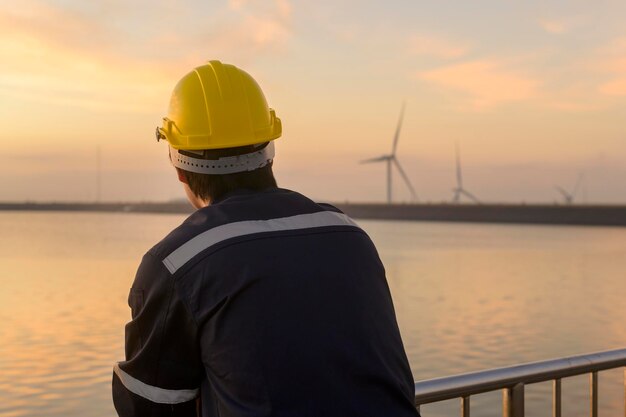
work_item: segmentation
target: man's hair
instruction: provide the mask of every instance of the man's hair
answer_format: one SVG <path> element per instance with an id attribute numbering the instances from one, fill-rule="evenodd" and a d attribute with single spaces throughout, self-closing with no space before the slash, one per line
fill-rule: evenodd
<path id="1" fill-rule="evenodd" d="M 271 160 L 267 165 L 252 171 L 247 171 L 230 174 L 217 175 L 201 174 L 183 170 L 178 168 L 183 174 L 192 192 L 200 199 L 211 202 L 221 198 L 225 195 L 235 190 L 241 189 L 258 190 L 278 187 L 272 171 L 272 164 Z M 266 144 L 259 146 L 253 145 L 233 148 L 209 150 L 203 151 L 203 159 L 217 159 L 223 157 L 239 155 L 253 152 L 263 148 Z M 195 152 L 188 155 L 197 158 L 199 157 Z"/>

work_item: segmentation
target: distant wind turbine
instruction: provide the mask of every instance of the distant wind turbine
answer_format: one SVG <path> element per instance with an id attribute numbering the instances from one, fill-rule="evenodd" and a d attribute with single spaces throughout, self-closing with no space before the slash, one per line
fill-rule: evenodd
<path id="1" fill-rule="evenodd" d="M 569 205 L 573 204 L 574 200 L 582 182 L 584 174 L 580 173 L 574 187 L 571 192 L 570 192 L 559 186 L 555 186 L 556 190 L 562 195 L 565 204 Z"/>
<path id="2" fill-rule="evenodd" d="M 454 203 L 459 203 L 462 195 L 467 197 L 476 203 L 480 204 L 480 201 L 472 194 L 463 187 L 462 174 L 461 167 L 459 146 L 457 141 L 455 145 L 456 157 L 456 174 L 457 184 L 456 188 L 453 188 L 454 195 L 453 200 Z"/>
<path id="3" fill-rule="evenodd" d="M 395 166 L 400 174 L 411 193 L 411 200 L 413 201 L 417 200 L 417 195 L 408 177 L 401 166 L 396 156 L 396 151 L 404 114 L 405 104 L 403 104 L 401 110 L 400 117 L 397 126 L 393 141 L 392 151 L 391 154 L 365 160 L 361 161 L 362 164 L 366 163 L 385 162 L 387 163 L 387 201 L 390 205 L 392 201 L 392 164 Z"/>

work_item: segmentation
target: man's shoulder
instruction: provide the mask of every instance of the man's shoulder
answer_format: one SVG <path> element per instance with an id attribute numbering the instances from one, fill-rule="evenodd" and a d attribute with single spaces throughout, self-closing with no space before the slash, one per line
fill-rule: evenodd
<path id="1" fill-rule="evenodd" d="M 214 204 L 208 206 L 198 210 L 193 213 L 159 242 L 148 251 L 156 259 L 163 260 L 186 243 L 197 237 L 211 230 L 235 223 L 260 222 L 324 212 L 333 212 L 339 214 L 343 214 L 338 208 L 326 203 L 317 203 L 305 196 L 297 192 L 280 188 L 259 192 L 242 192 L 232 194 Z"/>
<path id="2" fill-rule="evenodd" d="M 178 226 L 172 230 L 161 240 L 152 247 L 147 253 L 157 260 L 162 260 L 170 254 L 174 250 L 201 233 L 229 222 L 229 216 L 222 210 L 217 209 L 213 206 L 210 206 L 197 210 L 190 215 Z"/>

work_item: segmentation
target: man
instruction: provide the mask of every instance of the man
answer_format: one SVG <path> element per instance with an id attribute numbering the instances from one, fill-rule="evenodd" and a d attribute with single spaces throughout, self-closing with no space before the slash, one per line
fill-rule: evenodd
<path id="1" fill-rule="evenodd" d="M 418 416 L 413 404 L 413 380 L 401 340 L 383 267 L 369 237 L 349 218 L 332 206 L 315 203 L 297 192 L 277 188 L 272 172 L 274 141 L 282 134 L 281 121 L 268 106 L 262 91 L 250 75 L 232 65 L 212 61 L 193 70 L 179 81 L 172 95 L 168 116 L 157 130 L 157 139 L 169 142 L 170 159 L 192 205 L 199 209 L 144 256 L 128 298 L 133 320 L 126 326 L 126 360 L 114 366 L 113 399 L 119 416 L 282 416 L 287 417 Z"/>

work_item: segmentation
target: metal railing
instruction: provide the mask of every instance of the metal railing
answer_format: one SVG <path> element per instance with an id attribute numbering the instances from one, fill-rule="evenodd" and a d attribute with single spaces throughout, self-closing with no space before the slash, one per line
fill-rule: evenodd
<path id="1" fill-rule="evenodd" d="M 457 398 L 460 399 L 460 416 L 465 417 L 470 417 L 470 396 L 499 390 L 503 390 L 502 413 L 503 417 L 523 417 L 525 404 L 524 397 L 524 389 L 525 385 L 553 380 L 553 417 L 561 417 L 562 410 L 561 405 L 561 378 L 586 374 L 590 374 L 590 416 L 598 417 L 598 372 L 626 366 L 626 348 L 608 351 L 550 360 L 452 376 L 416 382 L 415 387 L 415 404 L 419 411 L 421 405 Z M 626 417 L 626 370 L 625 373 L 625 409 L 624 414 Z"/>

